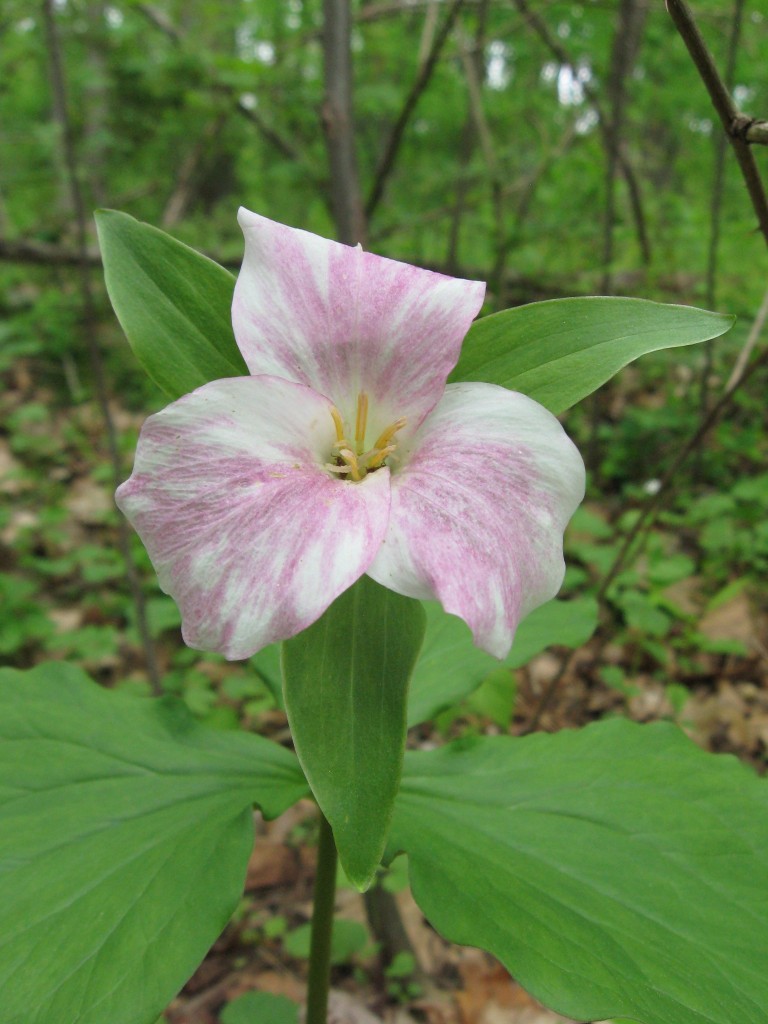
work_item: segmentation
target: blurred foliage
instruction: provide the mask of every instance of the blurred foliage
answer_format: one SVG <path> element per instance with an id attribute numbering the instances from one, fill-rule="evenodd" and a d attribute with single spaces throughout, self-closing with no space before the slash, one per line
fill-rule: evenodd
<path id="1" fill-rule="evenodd" d="M 160 227 L 236 269 L 243 244 L 234 216 L 239 205 L 325 235 L 333 235 L 324 134 L 320 0 L 186 0 L 56 0 L 55 9 L 67 82 L 71 127 L 86 206 L 118 208 Z M 610 71 L 619 0 L 550 1 L 533 5 L 573 64 L 560 64 L 509 0 L 465 2 L 404 133 L 401 149 L 369 226 L 368 248 L 383 254 L 491 282 L 487 309 L 556 296 L 596 293 L 602 281 L 607 154 L 589 93 L 610 111 Z M 77 659 L 104 681 L 147 691 L 133 607 L 117 551 L 104 430 L 95 407 L 76 268 L 60 262 L 22 262 L 0 261 L 0 476 L 0 565 L 0 600 L 9 611 L 0 628 L 0 658 L 24 666 L 48 656 Z M 741 316 L 735 330 L 710 346 L 709 393 L 721 389 L 760 302 L 768 273 L 768 255 L 734 160 L 727 152 L 715 292 L 707 288 L 714 164 L 719 127 L 708 98 L 662 4 L 650 4 L 635 64 L 627 73 L 621 147 L 637 178 L 651 254 L 645 264 L 625 181 L 617 177 L 611 273 L 619 294 L 714 307 Z M 704 603 L 761 583 L 768 568 L 765 373 L 753 379 L 677 485 L 644 556 L 618 576 L 606 596 L 619 638 L 631 653 L 630 664 L 605 666 L 607 685 L 622 689 L 635 661 L 665 671 L 705 643 L 693 616 L 668 591 L 681 579 L 697 579 Z M 581 515 L 570 532 L 566 595 L 592 594 L 672 456 L 700 422 L 704 353 L 695 349 L 654 354 L 622 373 L 595 401 L 568 413 L 567 428 L 591 458 L 592 521 Z M 49 83 L 50 55 L 39 6 L 5 0 L 0 20 L 0 246 L 24 242 L 73 252 L 77 235 L 63 160 L 61 126 Z M 357 149 L 364 197 L 370 195 L 390 133 L 450 5 L 444 0 L 353 3 Z M 134 537 L 133 544 L 166 688 L 183 694 L 193 712 L 224 727 L 267 721 L 280 701 L 275 664 L 228 665 L 180 646 L 176 606 L 158 591 L 146 554 Z M 139 370 L 120 333 L 94 269 L 99 330 L 126 468 L 144 415 L 163 404 L 163 397 Z M 762 0 L 746 0 L 735 77 L 735 99 L 745 113 L 768 117 L 768 15 Z M 514 710 L 513 695 L 491 678 L 472 700 L 447 715 L 479 716 L 505 729 Z M 695 14 L 720 67 L 725 68 L 732 11 L 722 0 L 697 0 Z M 481 110 L 472 107 L 469 68 L 478 76 Z"/>

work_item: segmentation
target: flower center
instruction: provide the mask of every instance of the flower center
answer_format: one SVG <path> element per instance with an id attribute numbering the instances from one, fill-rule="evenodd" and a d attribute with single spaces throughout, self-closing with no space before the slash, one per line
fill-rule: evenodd
<path id="1" fill-rule="evenodd" d="M 325 465 L 326 469 L 349 480 L 360 481 L 369 473 L 373 472 L 386 464 L 386 459 L 396 450 L 395 435 L 406 423 L 405 418 L 398 419 L 383 430 L 370 449 L 366 450 L 365 441 L 369 408 L 368 397 L 365 392 L 358 393 L 354 438 L 348 437 L 342 416 L 336 407 L 331 407 L 331 414 L 335 427 L 336 437 L 330 462 Z"/>

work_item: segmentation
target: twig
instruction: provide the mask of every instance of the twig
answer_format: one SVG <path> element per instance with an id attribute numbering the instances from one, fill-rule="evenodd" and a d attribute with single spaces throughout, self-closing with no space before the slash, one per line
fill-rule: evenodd
<path id="1" fill-rule="evenodd" d="M 422 94 L 428 85 L 441 52 L 465 0 L 454 0 L 439 31 L 435 36 L 428 57 L 421 65 L 397 119 L 393 125 L 383 151 L 365 207 L 366 218 L 370 219 L 378 206 L 383 196 L 386 183 L 393 169 L 400 147 L 405 130 Z"/>
<path id="2" fill-rule="evenodd" d="M 740 114 L 735 118 L 731 128 L 732 134 L 744 139 L 747 143 L 768 145 L 768 121 L 760 119 L 752 118 L 747 115 Z"/>
<path id="3" fill-rule="evenodd" d="M 745 343 L 736 360 L 731 374 L 725 386 L 725 392 L 735 391 L 736 386 L 743 380 L 750 357 L 768 318 L 768 290 L 766 290 L 760 307 L 751 328 Z"/>
<path id="4" fill-rule="evenodd" d="M 749 144 L 743 136 L 743 115 L 739 114 L 725 85 L 718 72 L 711 54 L 695 22 L 692 14 L 685 0 L 666 0 L 668 11 L 689 52 L 709 95 L 735 153 L 762 232 L 768 245 L 768 200 Z"/>
<path id="5" fill-rule="evenodd" d="M 603 294 L 609 294 L 613 291 L 612 270 L 614 255 L 615 190 L 626 104 L 626 79 L 631 74 L 639 48 L 647 10 L 647 0 L 621 0 L 613 41 L 607 87 L 610 106 L 610 117 L 605 126 L 605 148 L 606 152 L 604 228 L 603 239 Z"/>
<path id="6" fill-rule="evenodd" d="M 27 240 L 0 239 L 0 261 L 27 264 L 49 266 L 63 265 L 76 266 L 101 266 L 101 256 L 96 248 L 87 248 L 85 252 L 50 243 Z"/>
<path id="7" fill-rule="evenodd" d="M 627 185 L 632 213 L 643 263 L 647 265 L 651 262 L 651 247 L 642 202 L 640 186 L 633 168 L 622 147 L 620 147 L 617 158 L 619 167 Z M 541 17 L 531 8 L 526 0 L 511 0 L 519 12 L 560 64 L 575 70 L 575 65 L 559 40 L 554 37 Z M 598 118 L 597 124 L 606 147 L 608 143 L 609 119 L 596 90 L 587 82 L 583 82 L 582 89 Z"/>
<path id="8" fill-rule="evenodd" d="M 747 339 L 737 359 L 732 373 L 718 402 L 712 408 L 692 436 L 681 449 L 665 473 L 658 491 L 648 499 L 605 577 L 596 595 L 598 602 L 602 606 L 608 589 L 624 566 L 630 552 L 641 533 L 647 537 L 663 500 L 667 495 L 669 486 L 686 460 L 729 407 L 737 390 L 759 369 L 768 364 L 768 348 L 750 365 L 746 365 L 768 317 L 768 289 L 766 291 L 759 310 L 754 320 Z M 529 721 L 519 734 L 526 735 L 537 730 L 544 713 L 549 707 L 562 680 L 573 668 L 579 656 L 579 650 L 573 650 L 564 657 L 557 672 L 543 692 Z"/>
<path id="9" fill-rule="evenodd" d="M 714 166 L 710 210 L 710 234 L 707 258 L 706 285 L 706 304 L 709 309 L 716 308 L 716 285 L 725 175 L 726 135 L 718 132 L 715 143 Z M 734 0 L 729 40 L 725 79 L 726 87 L 729 93 L 733 87 L 742 19 L 744 0 Z M 709 397 L 716 339 L 711 339 L 704 344 L 704 360 L 701 372 L 699 402 L 701 414 L 705 416 L 709 403 Z M 694 466 L 694 477 L 698 478 L 701 466 L 702 453 L 699 449 Z"/>
<path id="10" fill-rule="evenodd" d="M 105 424 L 108 449 L 112 466 L 115 488 L 123 480 L 116 431 L 109 407 L 103 363 L 95 329 L 96 317 L 95 305 L 89 270 L 89 256 L 87 242 L 87 218 L 79 178 L 70 118 L 68 110 L 62 54 L 53 8 L 54 0 L 43 0 L 42 7 L 52 93 L 61 119 L 63 152 L 72 206 L 76 217 L 77 248 L 83 318 L 82 325 L 88 347 L 97 398 Z M 144 597 L 133 560 L 126 522 L 122 516 L 118 520 L 118 540 L 135 609 L 137 625 L 145 655 L 148 676 L 153 692 L 161 696 L 162 689 L 152 641 L 148 627 Z"/>
<path id="11" fill-rule="evenodd" d="M 366 230 L 360 190 L 355 147 L 352 90 L 351 17 L 349 0 L 324 0 L 323 44 L 325 97 L 322 111 L 330 168 L 331 204 L 339 240 L 350 245 L 366 242 Z"/>
<path id="12" fill-rule="evenodd" d="M 714 308 L 716 300 L 717 261 L 719 245 L 725 166 L 726 135 L 718 132 L 716 143 L 711 206 L 711 229 L 707 265 L 706 301 L 708 308 Z M 725 80 L 726 89 L 730 92 L 733 87 L 744 4 L 744 0 L 734 0 L 729 40 Z M 711 344 L 707 343 L 708 360 L 707 377 L 711 369 Z"/>
<path id="13" fill-rule="evenodd" d="M 240 114 L 252 123 L 267 142 L 286 159 L 307 165 L 302 155 L 291 142 L 265 120 L 258 110 L 246 105 L 240 97 L 237 88 L 218 79 L 211 68 L 202 63 L 212 88 L 230 98 Z M 187 42 L 185 36 L 170 20 L 164 12 L 147 3 L 138 3 L 135 8 L 146 20 L 169 38 L 180 50 L 184 50 Z"/>
<path id="14" fill-rule="evenodd" d="M 218 136 L 226 121 L 226 115 L 220 114 L 205 125 L 200 135 L 181 162 L 178 171 L 175 185 L 163 211 L 161 222 L 165 229 L 172 227 L 183 217 L 193 197 L 193 179 L 201 160 L 209 148 L 213 140 Z"/>
<path id="15" fill-rule="evenodd" d="M 495 297 L 496 309 L 505 305 L 502 293 L 503 276 L 507 250 L 505 243 L 505 213 L 504 190 L 499 160 L 483 105 L 482 92 L 484 37 L 488 3 L 484 2 L 480 9 L 473 51 L 459 33 L 459 43 L 460 55 L 467 85 L 470 117 L 483 155 L 490 187 L 491 201 L 493 211 L 494 261 L 489 274 L 489 290 Z"/>
<path id="16" fill-rule="evenodd" d="M 729 407 L 737 390 L 760 368 L 768 364 L 768 347 L 748 366 L 748 359 L 768 316 L 768 292 L 766 292 L 747 339 L 734 365 L 734 369 L 722 394 L 703 419 L 694 433 L 678 452 L 661 479 L 657 492 L 648 499 L 614 560 L 597 593 L 598 602 L 602 602 L 611 584 L 623 567 L 631 549 L 641 532 L 647 532 L 655 519 L 655 515 L 667 493 L 669 486 L 676 478 L 683 464 Z"/>

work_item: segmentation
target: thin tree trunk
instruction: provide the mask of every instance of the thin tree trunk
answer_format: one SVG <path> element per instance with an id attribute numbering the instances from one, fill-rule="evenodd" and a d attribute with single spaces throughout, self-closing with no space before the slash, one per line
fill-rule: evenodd
<path id="1" fill-rule="evenodd" d="M 354 137 L 353 102 L 353 81 L 350 39 L 351 31 L 351 16 L 349 0 L 323 0 L 324 22 L 323 39 L 325 96 L 323 110 L 323 121 L 329 158 L 331 202 L 339 240 L 350 245 L 366 242 L 366 229 L 359 180 Z"/>
<path id="2" fill-rule="evenodd" d="M 103 362 L 96 332 L 96 311 L 89 265 L 87 216 L 79 177 L 73 137 L 68 111 L 62 51 L 55 18 L 54 0 L 43 0 L 42 11 L 54 112 L 61 129 L 62 155 L 71 208 L 74 213 L 76 230 L 83 332 L 88 346 L 95 390 L 104 420 L 108 448 L 115 488 L 123 481 L 117 435 L 109 406 Z M 126 520 L 121 516 L 118 521 L 118 542 L 125 566 L 125 571 L 135 610 L 137 627 L 143 644 L 148 679 L 155 694 L 160 696 L 162 689 L 153 644 L 149 631 L 144 597 L 131 552 Z"/>

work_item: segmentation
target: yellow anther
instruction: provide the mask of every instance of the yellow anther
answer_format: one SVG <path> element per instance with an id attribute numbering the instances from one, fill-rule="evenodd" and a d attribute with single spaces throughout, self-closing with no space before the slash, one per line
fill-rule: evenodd
<path id="1" fill-rule="evenodd" d="M 337 439 L 337 443 L 346 443 L 344 439 L 344 427 L 341 415 L 336 407 L 332 406 L 330 411 L 335 427 Z"/>
<path id="2" fill-rule="evenodd" d="M 374 445 L 374 450 L 378 450 L 387 446 L 389 442 L 396 433 L 406 425 L 406 418 L 401 418 L 386 428 L 377 439 Z"/>
<path id="3" fill-rule="evenodd" d="M 342 448 L 339 452 L 340 457 L 349 468 L 350 474 L 353 480 L 358 481 L 362 479 L 362 477 L 358 463 L 357 455 L 348 448 Z"/>
<path id="4" fill-rule="evenodd" d="M 389 425 L 381 434 L 371 450 L 365 451 L 365 439 L 369 407 L 368 395 L 361 391 L 358 395 L 355 428 L 354 445 L 347 439 L 344 422 L 338 409 L 333 405 L 330 410 L 336 434 L 336 440 L 331 448 L 333 461 L 324 465 L 328 471 L 359 483 L 369 472 L 382 468 L 387 458 L 396 450 L 397 444 L 391 443 L 395 434 L 407 423 L 404 417 Z"/>
<path id="5" fill-rule="evenodd" d="M 374 450 L 366 461 L 366 468 L 369 470 L 379 468 L 381 467 L 385 459 L 396 450 L 396 445 L 390 445 L 378 450 Z"/>
<path id="6" fill-rule="evenodd" d="M 358 396 L 356 421 L 355 430 L 355 441 L 359 453 L 363 450 L 367 424 L 368 408 L 368 395 L 364 392 L 360 392 Z"/>

